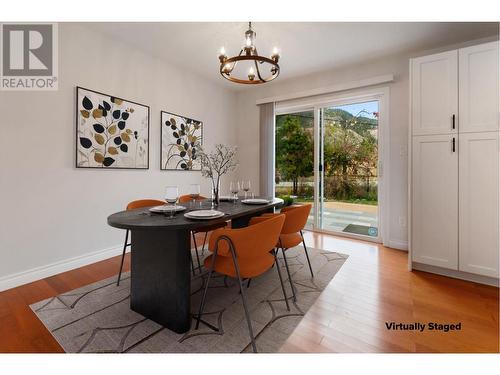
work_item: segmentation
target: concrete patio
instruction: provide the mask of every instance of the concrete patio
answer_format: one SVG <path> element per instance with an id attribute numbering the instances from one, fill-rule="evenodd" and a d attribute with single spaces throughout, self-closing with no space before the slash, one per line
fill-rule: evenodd
<path id="1" fill-rule="evenodd" d="M 344 231 L 349 224 L 364 226 L 372 228 L 378 228 L 378 206 L 351 203 L 337 202 L 324 202 L 323 209 L 323 229 L 340 232 Z M 308 224 L 312 226 L 314 218 L 314 206 L 309 217 Z"/>

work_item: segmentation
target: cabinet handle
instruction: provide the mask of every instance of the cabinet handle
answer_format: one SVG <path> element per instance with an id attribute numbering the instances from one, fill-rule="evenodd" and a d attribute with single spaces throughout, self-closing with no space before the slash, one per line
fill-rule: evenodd
<path id="1" fill-rule="evenodd" d="M 455 114 L 453 114 L 452 117 L 452 129 L 455 129 Z"/>
<path id="2" fill-rule="evenodd" d="M 453 137 L 452 142 L 452 152 L 455 152 L 455 137 Z"/>

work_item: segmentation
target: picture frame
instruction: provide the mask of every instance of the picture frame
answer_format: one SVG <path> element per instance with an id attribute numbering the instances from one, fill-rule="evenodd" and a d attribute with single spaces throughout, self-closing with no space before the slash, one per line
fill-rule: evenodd
<path id="1" fill-rule="evenodd" d="M 203 144 L 203 122 L 188 117 L 165 111 L 161 111 L 160 121 L 161 121 L 160 170 L 188 171 L 201 171 L 201 165 L 196 156 Z"/>
<path id="2" fill-rule="evenodd" d="M 150 119 L 150 107 L 140 103 L 86 88 L 76 86 L 76 150 L 75 168 L 110 169 L 149 169 Z"/>

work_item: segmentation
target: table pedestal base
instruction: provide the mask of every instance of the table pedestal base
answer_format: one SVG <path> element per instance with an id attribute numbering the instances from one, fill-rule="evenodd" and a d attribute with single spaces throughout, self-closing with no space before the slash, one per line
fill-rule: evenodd
<path id="1" fill-rule="evenodd" d="M 190 284 L 191 280 L 190 269 L 190 230 L 132 230 L 131 261 L 131 298 L 130 307 L 134 311 L 177 333 L 186 333 L 190 328 L 191 321 L 190 310 Z"/>

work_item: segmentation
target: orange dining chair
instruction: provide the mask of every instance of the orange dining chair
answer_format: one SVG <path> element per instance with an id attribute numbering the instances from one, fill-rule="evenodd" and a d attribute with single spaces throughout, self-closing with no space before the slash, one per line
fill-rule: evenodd
<path id="1" fill-rule="evenodd" d="M 279 213 L 285 215 L 285 222 L 281 231 L 276 247 L 281 249 L 285 263 L 286 268 L 290 284 L 292 289 L 294 302 L 296 300 L 295 289 L 288 265 L 288 262 L 286 256 L 286 250 L 294 247 L 302 243 L 303 245 L 312 279 L 314 276 L 313 271 L 302 231 L 306 224 L 312 206 L 308 203 L 303 205 L 295 205 L 284 207 Z M 267 213 L 262 215 L 261 217 L 271 217 L 278 214 Z"/>
<path id="2" fill-rule="evenodd" d="M 198 233 L 204 233 L 204 238 L 201 252 L 203 255 L 208 233 L 214 230 L 225 227 L 226 225 L 224 222 L 219 224 L 210 225 L 191 231 L 194 244 L 196 257 L 197 257 L 198 269 L 201 274 L 201 265 L 200 258 L 197 246 L 196 235 Z M 179 203 L 189 203 L 194 199 L 189 195 L 183 195 L 178 198 Z M 201 201 L 207 199 L 200 195 L 194 201 Z M 193 273 L 194 275 L 194 268 Z"/>
<path id="3" fill-rule="evenodd" d="M 131 202 L 127 205 L 126 210 L 138 209 L 139 208 L 149 207 L 161 205 L 165 205 L 167 203 L 164 201 L 152 199 L 143 199 L 141 200 L 136 200 Z M 121 259 L 121 263 L 117 282 L 117 286 L 119 286 L 120 280 L 123 267 L 126 250 L 127 247 L 131 246 L 131 243 L 128 243 L 129 229 L 127 229 L 126 232 L 125 243 L 124 241 L 123 251 Z"/>
<path id="4" fill-rule="evenodd" d="M 253 331 L 243 286 L 243 280 L 256 277 L 267 271 L 275 265 L 278 273 L 284 298 L 288 311 L 290 311 L 289 303 L 286 294 L 280 269 L 274 248 L 279 239 L 279 236 L 285 220 L 285 215 L 276 215 L 271 217 L 257 217 L 250 220 L 249 226 L 238 229 L 221 228 L 214 231 L 211 235 L 209 241 L 209 251 L 213 253 L 205 259 L 204 264 L 209 271 L 200 305 L 195 329 L 198 329 L 205 303 L 210 280 L 214 272 L 238 279 L 240 291 L 253 350 L 257 352 Z"/>

